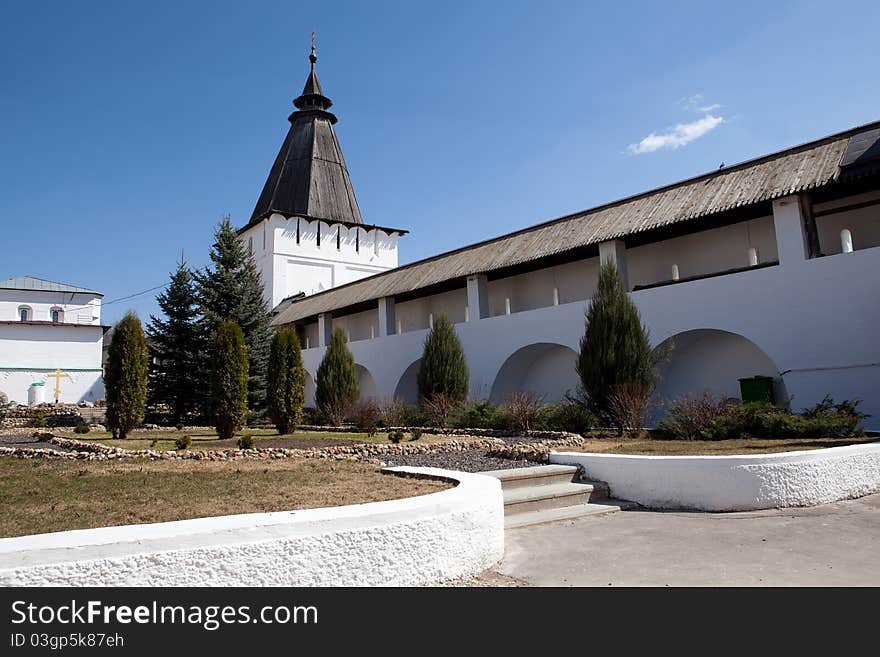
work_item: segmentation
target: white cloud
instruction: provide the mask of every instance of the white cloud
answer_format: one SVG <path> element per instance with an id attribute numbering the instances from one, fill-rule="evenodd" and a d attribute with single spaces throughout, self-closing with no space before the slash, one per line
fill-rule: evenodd
<path id="1" fill-rule="evenodd" d="M 710 113 L 718 110 L 722 108 L 722 105 L 717 103 L 699 107 L 699 111 L 706 113 Z"/>
<path id="2" fill-rule="evenodd" d="M 653 152 L 664 148 L 677 149 L 684 146 L 710 132 L 724 122 L 724 118 L 707 113 L 704 117 L 689 123 L 679 124 L 661 133 L 652 132 L 638 143 L 629 145 L 628 149 L 631 154 L 639 154 Z"/>

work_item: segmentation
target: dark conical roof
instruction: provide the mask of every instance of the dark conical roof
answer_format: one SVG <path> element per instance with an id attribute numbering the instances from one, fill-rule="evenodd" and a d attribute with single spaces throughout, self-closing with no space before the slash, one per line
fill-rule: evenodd
<path id="1" fill-rule="evenodd" d="M 333 102 L 324 95 L 315 70 L 316 57 L 313 49 L 310 58 L 311 70 L 301 95 L 293 101 L 297 110 L 289 116 L 290 129 L 273 165 L 251 218 L 251 223 L 273 212 L 289 215 L 298 215 L 351 223 L 363 223 L 347 169 L 333 126 L 338 120 L 328 110 Z"/>

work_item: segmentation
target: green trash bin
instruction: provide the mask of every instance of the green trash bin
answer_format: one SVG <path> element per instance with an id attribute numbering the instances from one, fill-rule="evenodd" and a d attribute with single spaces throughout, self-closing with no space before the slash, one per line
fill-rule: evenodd
<path id="1" fill-rule="evenodd" d="M 744 403 L 753 402 L 775 403 L 773 391 L 773 378 L 765 376 L 756 376 L 749 378 L 745 378 L 739 379 L 742 400 Z"/>

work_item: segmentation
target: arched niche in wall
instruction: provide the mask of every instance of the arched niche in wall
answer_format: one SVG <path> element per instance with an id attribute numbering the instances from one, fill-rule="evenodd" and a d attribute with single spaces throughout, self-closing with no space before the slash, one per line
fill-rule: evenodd
<path id="1" fill-rule="evenodd" d="M 421 359 L 419 359 L 410 364 L 401 376 L 395 388 L 394 397 L 410 404 L 418 404 L 418 374 L 421 363 Z"/>
<path id="2" fill-rule="evenodd" d="M 575 351 L 566 346 L 554 343 L 536 343 L 518 349 L 506 359 L 495 378 L 490 395 L 490 400 L 494 403 L 505 403 L 513 392 L 530 392 L 536 394 L 547 404 L 565 399 L 566 393 L 575 394 L 578 387 L 578 380 L 575 365 L 577 355 Z"/>

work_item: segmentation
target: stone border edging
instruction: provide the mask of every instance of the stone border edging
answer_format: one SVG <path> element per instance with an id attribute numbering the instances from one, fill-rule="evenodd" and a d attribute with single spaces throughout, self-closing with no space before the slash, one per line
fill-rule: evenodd
<path id="1" fill-rule="evenodd" d="M 431 468 L 389 468 L 390 472 L 458 481 L 456 488 L 412 498 L 339 507 L 215 517 L 160 523 L 91 529 L 0 539 L 0 586 L 374 586 L 416 586 L 477 574 L 500 560 L 504 553 L 503 500 L 499 481 L 491 477 Z"/>
<path id="2" fill-rule="evenodd" d="M 880 442 L 865 444 L 771 454 L 734 456 L 647 456 L 568 452 L 551 452 L 549 462 L 580 466 L 589 478 L 608 482 L 612 497 L 633 501 L 648 508 L 691 509 L 705 511 L 737 511 L 818 505 L 880 492 Z"/>
<path id="3" fill-rule="evenodd" d="M 40 434 L 46 442 L 71 451 L 25 447 L 0 447 L 0 456 L 30 459 L 37 458 L 79 460 L 111 460 L 125 458 L 148 458 L 152 460 L 195 460 L 222 461 L 244 459 L 314 458 L 340 460 L 360 460 L 381 461 L 382 457 L 458 451 L 473 449 L 486 449 L 490 456 L 512 459 L 523 459 L 545 463 L 552 448 L 582 446 L 586 442 L 581 436 L 559 432 L 549 432 L 561 438 L 533 443 L 508 444 L 499 438 L 473 436 L 466 434 L 455 434 L 461 439 L 438 443 L 405 442 L 395 444 L 373 443 L 360 443 L 314 448 L 276 448 L 272 447 L 247 449 L 187 450 L 178 451 L 145 449 L 135 450 L 58 436 L 48 433 Z M 528 437 L 537 437 L 529 432 Z"/>

